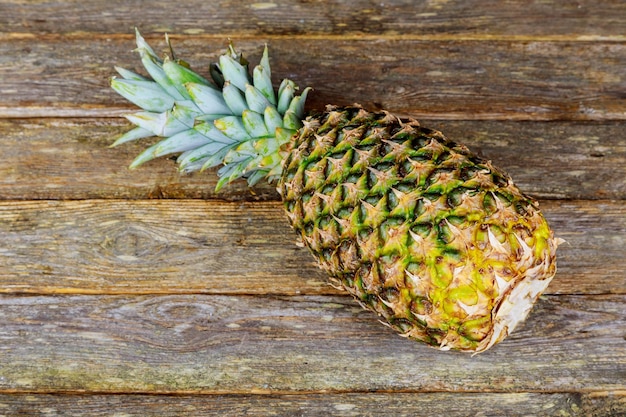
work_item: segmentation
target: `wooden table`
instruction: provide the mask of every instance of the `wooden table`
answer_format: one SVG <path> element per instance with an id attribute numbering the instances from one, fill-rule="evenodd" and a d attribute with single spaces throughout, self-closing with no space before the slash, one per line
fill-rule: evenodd
<path id="1" fill-rule="evenodd" d="M 70 0 L 26 2 L 0 1 L 0 410 L 0 415 L 335 416 L 611 416 L 626 415 L 626 3 L 620 0 L 563 2 L 491 1 L 288 1 L 241 4 L 232 1 L 142 2 L 122 1 Z M 125 168 L 144 145 L 107 148 L 130 125 L 120 116 L 133 108 L 107 86 L 115 64 L 139 70 L 139 58 L 131 52 L 135 24 L 159 51 L 166 49 L 161 34 L 169 31 L 180 56 L 202 71 L 226 47 L 228 37 L 255 63 L 266 41 L 273 54 L 274 75 L 315 87 L 308 107 L 356 103 L 414 117 L 464 143 L 507 170 L 525 191 L 537 198 L 558 236 L 568 241 L 559 250 L 559 273 L 525 324 L 504 342 L 482 355 L 439 352 L 395 335 L 345 294 L 330 287 L 306 250 L 297 246 L 273 187 L 264 184 L 251 190 L 239 182 L 215 194 L 215 172 L 179 176 L 172 160 L 157 160 L 132 173 Z"/>

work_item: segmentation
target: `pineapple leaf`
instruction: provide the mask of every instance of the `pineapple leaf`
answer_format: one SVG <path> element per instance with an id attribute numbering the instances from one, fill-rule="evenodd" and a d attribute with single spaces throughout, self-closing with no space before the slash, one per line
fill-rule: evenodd
<path id="1" fill-rule="evenodd" d="M 300 120 L 302 120 L 304 116 L 304 105 L 308 94 L 311 89 L 312 88 L 308 87 L 303 90 L 301 95 L 294 98 L 289 105 L 288 110 L 293 112 L 296 117 Z"/>
<path id="2" fill-rule="evenodd" d="M 219 62 L 220 68 L 225 80 L 231 83 L 242 91 L 245 91 L 246 87 L 251 81 L 248 76 L 247 69 L 234 59 L 230 56 L 224 55 L 220 57 Z"/>
<path id="3" fill-rule="evenodd" d="M 163 66 L 156 58 L 143 48 L 139 48 L 138 51 L 141 57 L 143 66 L 151 77 L 155 81 L 170 95 L 177 100 L 182 100 L 189 97 L 180 93 L 174 81 L 171 80 L 164 71 Z"/>
<path id="4" fill-rule="evenodd" d="M 137 27 L 136 29 L 135 27 L 136 43 L 138 49 L 143 49 L 158 60 L 157 54 L 154 51 L 141 35 Z"/>
<path id="5" fill-rule="evenodd" d="M 258 113 L 263 113 L 265 108 L 271 104 L 266 97 L 257 88 L 252 85 L 246 85 L 245 96 L 248 108 Z"/>
<path id="6" fill-rule="evenodd" d="M 248 108 L 245 97 L 243 93 L 240 89 L 233 85 L 228 81 L 226 81 L 223 88 L 223 98 L 226 104 L 230 108 L 232 115 L 240 115 Z"/>
<path id="7" fill-rule="evenodd" d="M 112 146 L 150 136 L 159 136 L 163 139 L 142 152 L 130 166 L 134 168 L 154 158 L 179 152 L 178 163 L 182 172 L 190 172 L 220 165 L 217 189 L 236 178 L 245 177 L 251 186 L 264 177 L 275 179 L 280 173 L 283 156 L 280 149 L 302 125 L 305 98 L 310 89 L 306 88 L 299 97 L 294 94 L 298 88 L 292 80 L 284 79 L 277 92 L 273 87 L 268 49 L 266 44 L 259 63 L 250 74 L 248 62 L 229 44 L 227 51 L 213 64 L 209 66 L 210 79 L 193 71 L 187 63 L 175 55 L 170 40 L 166 35 L 166 42 L 170 49 L 169 56 L 160 59 L 137 30 L 136 35 L 137 52 L 149 77 L 121 68 L 115 68 L 122 78 L 112 78 L 111 83 L 113 90 L 143 109 L 125 117 L 137 127 L 117 139 Z"/>
<path id="8" fill-rule="evenodd" d="M 114 90 L 128 100 L 145 110 L 153 112 L 162 112 L 171 109 L 174 104 L 175 99 L 162 89 L 156 82 L 144 80 L 130 79 L 121 79 L 113 77 L 111 81 L 111 85 Z"/>
<path id="9" fill-rule="evenodd" d="M 254 85 L 273 106 L 277 104 L 275 95 L 270 75 L 270 71 L 263 66 L 259 65 L 254 68 L 253 73 L 253 81 Z"/>
<path id="10" fill-rule="evenodd" d="M 144 138 L 154 136 L 153 132 L 149 130 L 139 127 L 137 127 L 127 132 L 118 138 L 110 147 L 114 147 L 124 143 Z"/>
<path id="11" fill-rule="evenodd" d="M 283 122 L 282 117 L 274 106 L 267 106 L 264 111 L 264 122 L 266 126 L 268 131 L 272 133 L 278 128 L 283 128 Z"/>
<path id="12" fill-rule="evenodd" d="M 220 114 L 225 115 L 232 114 L 231 110 L 227 105 L 224 99 L 223 93 L 215 89 L 203 84 L 193 83 L 186 83 L 185 86 L 189 95 L 193 101 L 198 107 L 203 114 Z"/>
<path id="13" fill-rule="evenodd" d="M 242 115 L 242 120 L 244 127 L 251 137 L 265 137 L 269 135 L 269 131 L 265 124 L 264 118 L 261 114 L 256 112 L 252 110 L 245 110 Z"/>
<path id="14" fill-rule="evenodd" d="M 228 116 L 221 118 L 214 121 L 214 125 L 225 135 L 230 138 L 236 141 L 241 142 L 249 140 L 252 138 L 247 131 L 244 126 L 241 118 L 236 116 Z"/>
<path id="15" fill-rule="evenodd" d="M 154 150 L 153 157 L 158 157 L 174 153 L 187 151 L 209 143 L 211 140 L 195 129 L 191 129 L 184 131 L 163 140 L 158 143 Z"/>
<path id="16" fill-rule="evenodd" d="M 182 65 L 174 61 L 168 59 L 163 64 L 163 69 L 167 76 L 173 83 L 180 93 L 188 99 L 189 95 L 185 87 L 185 83 L 192 83 L 201 84 L 206 86 L 216 88 L 208 80 Z"/>
<path id="17" fill-rule="evenodd" d="M 285 79 L 281 84 L 279 91 L 277 110 L 283 115 L 288 109 L 290 104 L 294 97 L 295 91 L 295 84 L 292 80 Z"/>
<path id="18" fill-rule="evenodd" d="M 266 43 L 264 49 L 263 53 L 259 66 L 263 68 L 265 73 L 266 73 L 267 78 L 271 80 L 271 70 L 269 58 L 269 50 L 267 45 Z M 273 93 L 273 88 L 272 91 Z"/>
<path id="19" fill-rule="evenodd" d="M 198 169 L 200 169 L 205 162 L 212 156 L 219 152 L 221 149 L 228 148 L 228 145 L 218 142 L 212 141 L 197 148 L 183 152 L 177 159 L 177 163 L 179 163 L 181 169 L 184 169 L 192 164 L 199 164 Z"/>
<path id="20" fill-rule="evenodd" d="M 115 66 L 114 68 L 122 78 L 132 80 L 140 80 L 149 81 L 147 78 L 141 75 L 134 72 L 118 66 Z"/>
<path id="21" fill-rule="evenodd" d="M 218 191 L 226 184 L 242 176 L 248 164 L 253 158 L 248 156 L 244 156 L 240 158 L 225 165 L 217 171 L 220 178 L 216 186 L 216 191 Z"/>
<path id="22" fill-rule="evenodd" d="M 227 144 L 232 144 L 238 142 L 223 134 L 213 123 L 203 122 L 198 124 L 193 128 L 208 138 L 216 142 Z"/>
<path id="23" fill-rule="evenodd" d="M 171 136 L 189 128 L 189 126 L 180 122 L 178 119 L 172 116 L 171 112 L 156 113 L 152 112 L 138 112 L 124 116 L 129 120 L 129 121 L 138 126 L 152 132 L 156 136 Z"/>

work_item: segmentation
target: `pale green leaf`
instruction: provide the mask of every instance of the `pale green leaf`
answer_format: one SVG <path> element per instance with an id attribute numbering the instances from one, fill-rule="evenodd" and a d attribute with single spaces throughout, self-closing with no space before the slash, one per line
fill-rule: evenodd
<path id="1" fill-rule="evenodd" d="M 134 72 L 118 66 L 114 66 L 115 69 L 122 78 L 130 80 L 140 80 L 149 81 L 149 79 L 141 75 Z"/>
<path id="2" fill-rule="evenodd" d="M 265 108 L 264 115 L 264 122 L 268 130 L 272 135 L 274 132 L 277 128 L 283 128 L 283 120 L 280 114 L 274 106 L 269 106 Z"/>
<path id="3" fill-rule="evenodd" d="M 211 140 L 194 129 L 190 129 L 172 136 L 159 142 L 155 148 L 153 156 L 158 157 L 174 153 L 182 152 L 197 148 L 210 142 Z"/>
<path id="4" fill-rule="evenodd" d="M 191 98 L 203 113 L 208 114 L 217 114 L 228 115 L 233 113 L 227 105 L 224 99 L 223 93 L 215 89 L 202 84 L 192 83 L 187 83 L 185 86 Z"/>
<path id="5" fill-rule="evenodd" d="M 293 81 L 285 79 L 281 84 L 279 91 L 279 95 L 278 100 L 277 109 L 282 115 L 287 111 L 292 100 L 294 96 L 296 87 Z"/>
<path id="6" fill-rule="evenodd" d="M 208 138 L 214 141 L 219 142 L 223 144 L 229 144 L 236 143 L 239 142 L 223 134 L 213 123 L 203 122 L 198 124 L 193 128 Z"/>
<path id="7" fill-rule="evenodd" d="M 124 143 L 144 138 L 154 136 L 154 134 L 152 131 L 145 129 L 141 127 L 137 127 L 127 132 L 118 138 L 110 147 L 114 147 Z"/>
<path id="8" fill-rule="evenodd" d="M 267 127 L 265 125 L 264 117 L 260 114 L 254 111 L 250 110 L 245 110 L 242 115 L 242 122 L 246 130 L 252 138 L 268 136 L 269 134 Z"/>
<path id="9" fill-rule="evenodd" d="M 247 109 L 247 103 L 244 95 L 242 91 L 228 81 L 224 83 L 223 92 L 223 98 L 227 105 L 231 110 L 233 115 L 241 115 L 243 111 Z"/>
<path id="10" fill-rule="evenodd" d="M 174 103 L 175 99 L 164 91 L 156 82 L 144 80 L 112 78 L 111 85 L 114 90 L 128 100 L 145 110 L 152 112 L 163 112 L 171 109 Z"/>
<path id="11" fill-rule="evenodd" d="M 245 91 L 246 85 L 250 83 L 251 81 L 248 76 L 247 69 L 234 59 L 231 57 L 226 55 L 222 55 L 219 59 L 219 63 L 222 74 L 225 80 L 229 82 L 233 85 L 240 89 L 241 91 Z"/>
<path id="12" fill-rule="evenodd" d="M 265 108 L 270 105 L 271 105 L 267 98 L 256 88 L 254 86 L 247 84 L 245 91 L 245 96 L 248 108 L 258 113 L 263 113 Z"/>
<path id="13" fill-rule="evenodd" d="M 300 95 L 294 98 L 291 102 L 289 106 L 289 110 L 293 112 L 298 119 L 302 120 L 304 117 L 304 111 L 305 103 L 308 93 L 311 89 L 310 87 L 306 87 Z"/>
<path id="14" fill-rule="evenodd" d="M 167 93 L 177 100 L 182 100 L 188 98 L 190 96 L 181 94 L 175 83 L 165 72 L 160 62 L 156 60 L 156 58 L 148 53 L 144 48 L 139 48 L 138 51 L 141 57 L 142 63 L 147 72 L 149 73 L 153 80 L 159 84 Z"/>
<path id="15" fill-rule="evenodd" d="M 254 68 L 253 73 L 253 81 L 254 85 L 272 105 L 277 105 L 276 98 L 271 79 L 270 75 L 268 70 L 263 67 L 264 66 L 259 65 Z"/>
<path id="16" fill-rule="evenodd" d="M 172 116 L 170 112 L 157 113 L 147 112 L 137 112 L 124 116 L 132 123 L 140 127 L 150 131 L 157 136 L 170 136 L 176 134 L 189 128 L 189 126 L 181 122 L 176 118 Z"/>
<path id="17" fill-rule="evenodd" d="M 251 137 L 248 133 L 244 126 L 241 118 L 236 116 L 227 116 L 214 121 L 214 125 L 225 135 L 239 142 L 251 139 Z"/>
<path id="18" fill-rule="evenodd" d="M 189 98 L 189 94 L 185 87 L 185 83 L 192 83 L 201 84 L 210 87 L 215 88 L 208 80 L 191 70 L 176 62 L 168 59 L 163 64 L 163 69 L 169 78 L 173 83 L 177 89 L 184 97 Z"/>

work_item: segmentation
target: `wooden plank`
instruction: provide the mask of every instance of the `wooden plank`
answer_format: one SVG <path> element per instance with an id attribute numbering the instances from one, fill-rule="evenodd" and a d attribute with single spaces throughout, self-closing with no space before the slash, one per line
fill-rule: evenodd
<path id="1" fill-rule="evenodd" d="M 522 327 L 498 346 L 478 356 L 455 352 L 441 352 L 396 335 L 347 297 L 315 296 L 285 297 L 213 296 L 195 295 L 139 296 L 0 296 L 1 325 L 0 330 L 0 389 L 11 393 L 57 391 L 107 393 L 189 393 L 223 394 L 384 391 L 524 392 L 590 392 L 622 390 L 626 379 L 626 349 L 624 342 L 626 296 L 551 296 L 543 298 Z"/>
<path id="2" fill-rule="evenodd" d="M 14 416 L 31 415 L 32 410 L 45 410 L 50 415 L 65 415 L 93 417 L 108 416 L 113 412 L 126 416 L 186 416 L 194 415 L 227 417 L 260 416 L 300 416 L 305 417 L 322 416 L 346 417 L 383 415 L 393 417 L 408 417 L 434 415 L 444 415 L 448 417 L 465 417 L 469 414 L 476 415 L 519 417 L 524 416 L 616 416 L 626 413 L 626 394 L 622 392 L 614 393 L 491 393 L 487 394 L 473 393 L 422 392 L 418 393 L 384 393 L 365 392 L 355 393 L 288 395 L 158 395 L 38 395 L 34 394 L 0 395 L 0 406 L 4 414 Z"/>
<path id="3" fill-rule="evenodd" d="M 326 284 L 326 276 L 317 268 L 307 249 L 295 246 L 296 236 L 289 228 L 281 207 L 278 202 L 232 203 L 190 200 L 121 201 L 115 200 L 90 200 L 86 201 L 9 201 L 0 203 L 0 293 L 83 293 L 87 294 L 154 293 L 283 294 L 339 294 Z M 559 248 L 559 273 L 547 291 L 552 294 L 583 294 L 624 293 L 626 288 L 626 207 L 622 201 L 542 201 L 541 205 L 557 235 L 568 241 Z"/>
<path id="4" fill-rule="evenodd" d="M 183 7 L 176 3 L 163 0 L 140 6 L 128 1 L 47 1 L 29 2 L 27 8 L 22 1 L 3 1 L 0 17 L 0 28 L 8 33 L 69 34 L 78 32 L 123 33 L 138 25 L 145 31 L 219 34 L 225 37 L 241 36 L 286 35 L 292 36 L 370 34 L 391 36 L 448 34 L 461 37 L 475 36 L 486 37 L 529 36 L 539 37 L 559 35 L 577 39 L 609 37 L 622 34 L 626 23 L 626 10 L 619 0 L 597 2 L 582 0 L 575 3 L 548 1 L 530 3 L 520 0 L 506 2 L 477 0 L 460 2 L 438 1 L 419 2 L 395 1 L 375 2 L 364 0 L 355 0 L 348 3 L 340 1 L 295 1 L 243 3 L 235 1 L 223 1 L 218 4 L 196 0 L 186 1 Z M 198 20 L 198 14 L 204 17 Z"/>
<path id="5" fill-rule="evenodd" d="M 269 41 L 273 56 L 273 73 L 277 80 L 288 75 L 302 87 L 309 85 L 316 88 L 310 99 L 310 108 L 322 108 L 328 103 L 340 105 L 358 102 L 369 108 L 382 107 L 394 112 L 423 118 L 525 120 L 626 120 L 626 96 L 623 88 L 626 63 L 626 42 L 595 42 L 435 40 L 431 41 L 398 38 L 366 39 L 268 37 L 251 39 L 232 39 L 256 63 L 265 41 Z M 109 88 L 108 79 L 114 74 L 113 65 L 135 68 L 139 65 L 138 57 L 130 51 L 133 47 L 132 38 L 85 35 L 80 37 L 55 37 L 42 40 L 19 38 L 0 43 L 0 117 L 28 117 L 113 115 L 132 107 Z M 173 38 L 179 54 L 197 68 L 206 68 L 223 50 L 226 42 L 190 36 Z M 150 38 L 158 52 L 164 49 L 164 41 Z"/>
<path id="6" fill-rule="evenodd" d="M 132 160 L 151 140 L 112 149 L 108 148 L 116 136 L 131 128 L 126 121 L 115 119 L 0 119 L 0 143 L 4 157 L 0 169 L 0 199 L 184 198 L 223 199 L 234 201 L 249 200 L 279 200 L 274 188 L 262 181 L 250 191 L 244 181 L 235 182 L 216 195 L 214 191 L 217 176 L 215 170 L 200 174 L 180 176 L 173 161 L 163 159 L 149 163 L 134 171 L 125 169 Z M 539 122 L 423 120 L 422 125 L 441 130 L 450 138 L 461 142 L 507 171 L 524 191 L 537 198 L 590 199 L 626 199 L 626 142 L 622 139 L 626 124 L 622 121 L 596 123 L 582 122 Z"/>

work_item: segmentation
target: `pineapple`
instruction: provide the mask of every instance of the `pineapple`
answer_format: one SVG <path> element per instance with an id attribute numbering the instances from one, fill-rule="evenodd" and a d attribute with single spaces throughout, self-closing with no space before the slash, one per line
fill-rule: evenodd
<path id="1" fill-rule="evenodd" d="M 131 165 L 131 169 L 157 157 L 176 153 L 181 172 L 199 171 L 219 166 L 217 190 L 232 181 L 244 177 L 251 187 L 263 178 L 276 183 L 290 223 L 335 285 L 349 292 L 362 306 L 378 314 L 382 322 L 404 336 L 443 350 L 482 352 L 504 339 L 527 315 L 556 272 L 555 253 L 561 239 L 556 239 L 534 201 L 522 193 L 505 173 L 441 133 L 421 126 L 416 120 L 397 117 L 385 111 L 371 112 L 357 105 L 344 107 L 328 106 L 325 111 L 305 116 L 304 106 L 309 87 L 298 95 L 296 83 L 285 78 L 276 92 L 272 84 L 267 45 L 259 63 L 250 73 L 247 61 L 231 46 L 210 69 L 210 80 L 191 70 L 186 62 L 176 58 L 170 44 L 170 54 L 161 59 L 137 32 L 137 49 L 149 78 L 122 68 L 116 68 L 121 77 L 111 79 L 112 89 L 144 110 L 126 116 L 136 127 L 119 138 L 112 146 L 154 135 L 164 138 L 140 154 Z"/>

